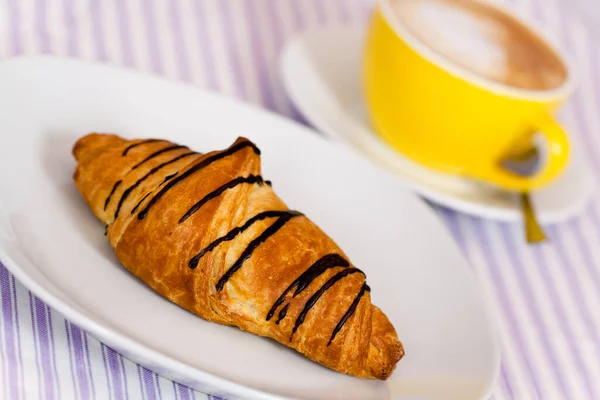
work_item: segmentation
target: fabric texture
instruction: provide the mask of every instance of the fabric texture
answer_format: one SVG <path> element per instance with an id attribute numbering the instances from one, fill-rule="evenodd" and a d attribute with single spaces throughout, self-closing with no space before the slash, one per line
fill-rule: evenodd
<path id="1" fill-rule="evenodd" d="M 363 24 L 373 4 L 362 0 L 0 0 L 0 59 L 33 54 L 48 54 L 85 59 L 149 72 L 232 96 L 306 123 L 288 101 L 279 78 L 277 58 L 286 40 L 300 30 L 327 24 Z M 550 243 L 538 246 L 526 245 L 521 226 L 483 220 L 434 206 L 470 262 L 474 273 L 497 317 L 503 359 L 500 374 L 493 393 L 493 399 L 600 399 L 600 193 L 580 215 L 570 221 L 546 228 Z M 201 399 L 212 398 L 170 381 L 130 361 L 87 334 L 31 294 L 0 263 L 0 399 Z M 578 90 L 560 113 L 561 120 L 580 143 L 596 177 L 600 177 L 600 49 L 580 21 L 565 11 L 566 0 L 509 0 L 512 7 L 540 22 L 569 52 L 580 75 Z"/>

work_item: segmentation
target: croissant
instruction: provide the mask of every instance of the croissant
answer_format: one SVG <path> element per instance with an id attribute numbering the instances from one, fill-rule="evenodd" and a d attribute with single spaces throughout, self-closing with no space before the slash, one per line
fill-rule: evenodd
<path id="1" fill-rule="evenodd" d="M 372 304 L 365 274 L 353 266 L 339 247 L 301 212 L 289 210 L 260 173 L 260 150 L 249 140 L 240 138 L 227 150 L 202 154 L 165 140 L 126 140 L 116 135 L 91 133 L 79 139 L 72 150 L 78 163 L 74 176 L 75 184 L 95 216 L 105 224 L 108 239 L 122 265 L 165 298 L 206 320 L 239 328 L 277 341 L 296 350 L 310 359 L 337 371 L 359 377 L 387 379 L 405 353 L 392 324 L 381 310 Z"/>

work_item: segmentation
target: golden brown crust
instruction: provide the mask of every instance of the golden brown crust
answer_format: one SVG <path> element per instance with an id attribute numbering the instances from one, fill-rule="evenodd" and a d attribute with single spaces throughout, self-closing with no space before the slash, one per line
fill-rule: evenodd
<path id="1" fill-rule="evenodd" d="M 382 311 L 372 305 L 364 274 L 347 263 L 343 252 L 333 241 L 305 216 L 292 214 L 270 187 L 259 178 L 261 159 L 250 142 L 240 137 L 228 150 L 202 155 L 164 140 L 126 140 L 114 135 L 90 134 L 81 138 L 74 146 L 73 153 L 78 162 L 74 177 L 76 185 L 94 214 L 107 225 L 108 238 L 122 264 L 157 292 L 182 307 L 209 321 L 235 326 L 252 333 L 271 338 L 334 370 L 361 377 L 387 379 L 404 353 L 393 326 Z M 302 291 L 290 285 L 307 274 L 307 270 L 321 272 L 302 281 L 306 286 Z M 218 243 L 197 259 L 197 264 L 191 262 L 202 250 L 219 239 Z M 193 213 L 188 211 L 206 195 L 210 197 Z M 281 296 L 283 300 L 277 308 L 273 306 Z M 318 269 L 333 260 L 328 268 Z M 336 326 L 340 329 L 332 339 Z M 266 318 L 273 308 L 273 317 Z"/>

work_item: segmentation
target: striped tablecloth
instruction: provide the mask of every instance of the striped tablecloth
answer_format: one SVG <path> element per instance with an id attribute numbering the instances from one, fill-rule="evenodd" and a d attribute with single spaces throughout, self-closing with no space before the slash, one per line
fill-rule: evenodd
<path id="1" fill-rule="evenodd" d="M 351 0 L 0 0 L 0 58 L 4 59 L 23 54 L 45 53 L 86 59 L 148 71 L 243 99 L 304 122 L 288 101 L 278 77 L 277 56 L 286 40 L 295 32 L 322 24 L 363 24 L 371 6 L 369 1 Z M 524 244 L 521 227 L 473 218 L 436 208 L 473 266 L 473 272 L 488 295 L 498 319 L 503 358 L 500 375 L 493 396 L 497 399 L 600 399 L 600 193 L 577 219 L 546 229 L 552 243 L 535 247 Z M 167 380 L 129 361 L 72 324 L 27 291 L 0 263 L 0 397 L 7 399 L 204 399 L 208 396 Z M 582 77 L 579 89 L 562 112 L 562 121 L 584 145 L 596 175 L 600 177 L 600 50 L 581 24 L 563 8 L 572 0 L 511 0 L 514 7 L 540 21 L 570 51 Z"/>

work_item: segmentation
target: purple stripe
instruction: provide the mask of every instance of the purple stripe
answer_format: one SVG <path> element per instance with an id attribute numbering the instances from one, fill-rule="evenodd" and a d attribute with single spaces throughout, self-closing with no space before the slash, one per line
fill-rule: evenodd
<path id="1" fill-rule="evenodd" d="M 143 375 L 143 380 L 147 398 L 153 400 L 157 398 L 155 386 L 154 381 L 154 373 L 144 367 L 142 367 Z"/>
<path id="2" fill-rule="evenodd" d="M 581 355 L 577 346 L 577 341 L 571 329 L 566 311 L 564 310 L 562 297 L 556 292 L 552 278 L 547 271 L 549 267 L 541 248 L 534 246 L 532 250 L 542 278 L 545 287 L 548 291 L 551 302 L 561 324 L 562 331 L 566 339 L 567 344 L 569 348 L 569 353 L 573 355 L 578 371 L 577 376 L 586 375 L 585 380 L 586 387 L 585 388 L 589 395 L 593 398 L 587 375 L 587 370 L 582 360 Z"/>
<path id="3" fill-rule="evenodd" d="M 500 274 L 500 269 L 494 256 L 485 230 L 482 221 L 471 217 L 469 219 L 475 228 L 477 233 L 476 235 L 488 264 L 488 269 L 492 276 L 504 312 L 510 325 L 512 336 L 515 340 L 518 350 L 517 355 L 521 360 L 527 372 L 529 381 L 533 384 L 533 388 L 537 398 L 541 398 L 541 391 L 539 385 L 539 380 L 531 364 L 527 346 L 520 330 L 520 325 L 514 313 L 512 305 L 504 282 L 504 277 Z"/>
<path id="4" fill-rule="evenodd" d="M 446 208 L 437 207 L 438 211 L 441 211 L 445 216 L 445 218 L 449 225 L 449 229 L 452 234 L 466 256 L 469 257 L 467 249 L 466 241 L 462 233 L 458 224 L 457 213 Z M 514 390 L 511 384 L 511 380 L 508 376 L 507 367 L 504 360 L 501 358 L 500 371 L 500 378 L 498 383 L 502 386 L 511 399 L 514 398 Z M 468 262 L 472 269 L 473 262 Z M 504 340 L 504 338 L 500 336 L 499 340 Z M 506 352 L 506 349 L 502 348 L 502 352 Z M 502 341 L 501 346 L 506 345 Z M 495 296 L 495 293 L 490 294 Z M 477 271 L 473 271 L 477 274 Z"/>
<path id="5" fill-rule="evenodd" d="M 45 305 L 48 318 L 48 328 L 50 340 L 51 348 L 52 363 L 56 384 L 57 397 L 60 399 L 61 398 L 61 394 L 60 381 L 56 364 L 56 347 L 54 337 L 54 326 L 52 320 L 52 311 L 49 306 Z"/>
<path id="6" fill-rule="evenodd" d="M 549 335 L 546 331 L 544 321 L 541 317 L 542 313 L 540 308 L 531 288 L 527 274 L 524 272 L 526 267 L 518 256 L 519 250 L 516 246 L 513 235 L 510 233 L 508 225 L 504 224 L 499 224 L 506 252 L 510 260 L 511 267 L 517 277 L 517 281 L 520 291 L 524 295 L 526 307 L 531 319 L 534 323 L 538 337 L 548 358 L 552 373 L 555 379 L 558 383 L 561 391 L 565 398 L 568 398 L 567 384 L 565 383 L 560 364 L 557 360 L 554 346 L 548 340 Z"/>
<path id="7" fill-rule="evenodd" d="M 580 316 L 588 333 L 596 344 L 600 344 L 600 337 L 596 328 L 592 320 L 591 313 L 586 301 L 583 297 L 580 289 L 582 284 L 570 266 L 571 264 L 569 259 L 561 236 L 554 226 L 547 228 L 548 235 L 558 256 L 563 271 L 566 277 L 567 284 L 572 295 L 571 296 L 575 301 Z M 586 366 L 583 371 L 590 392 L 593 391 L 592 377 L 589 375 L 589 371 Z M 577 337 L 573 337 L 576 345 L 578 342 Z M 593 396 L 593 398 L 599 398 L 599 396 Z M 582 352 L 585 350 L 581 348 Z"/>
<path id="8" fill-rule="evenodd" d="M 47 399 L 53 399 L 55 390 L 54 385 L 54 379 L 50 365 L 52 361 L 51 360 L 49 336 L 46 311 L 46 305 L 36 296 L 34 296 L 36 320 L 38 328 L 37 330 L 39 339 L 41 360 L 42 372 L 44 379 L 45 394 Z"/>
<path id="9" fill-rule="evenodd" d="M 211 38 L 207 27 L 207 16 L 204 7 L 206 2 L 200 1 L 192 1 L 195 12 L 197 23 L 194 23 L 199 40 L 199 50 L 201 53 L 203 62 L 204 70 L 206 74 L 206 78 L 209 88 L 216 89 L 219 84 L 214 63 L 213 61 L 214 57 L 213 38 Z"/>
<path id="10" fill-rule="evenodd" d="M 129 18 L 129 12 L 127 6 L 127 2 L 120 0 L 115 0 L 116 12 L 116 16 L 120 39 L 122 54 L 125 64 L 129 67 L 134 67 L 133 51 Z"/>
<path id="11" fill-rule="evenodd" d="M 179 398 L 182 400 L 190 400 L 188 387 L 181 384 L 177 384 L 179 391 Z"/>
<path id="12" fill-rule="evenodd" d="M 129 400 L 127 375 L 124 363 L 124 357 L 120 354 L 118 354 L 120 362 L 121 369 L 123 374 L 123 382 L 125 398 Z"/>
<path id="13" fill-rule="evenodd" d="M 226 44 L 231 62 L 233 75 L 234 75 L 235 87 L 237 95 L 243 99 L 248 100 L 249 96 L 248 97 L 247 89 L 242 77 L 241 63 L 233 34 L 233 22 L 231 19 L 231 13 L 228 0 L 217 1 L 221 11 L 218 16 L 222 20 L 223 26 L 223 34 Z"/>
<path id="14" fill-rule="evenodd" d="M 9 358 L 4 355 L 4 351 L 1 349 L 6 346 L 0 345 L 0 368 L 3 368 L 0 371 L 0 375 L 2 375 L 2 385 L 0 389 L 4 398 L 9 398 L 8 388 L 10 386 L 6 383 L 7 379 L 6 375 L 8 374 L 8 369 L 9 364 L 7 358 Z M 0 342 L 4 344 L 4 335 L 2 331 L 5 329 L 0 329 Z M 2 288 L 0 285 L 0 300 L 2 297 Z M 0 261 L 0 268 L 5 268 L 4 266 Z"/>
<path id="15" fill-rule="evenodd" d="M 351 19 L 349 11 L 347 7 L 348 5 L 346 0 L 337 0 L 336 2 L 338 6 L 338 14 L 342 22 L 349 22 Z"/>
<path id="16" fill-rule="evenodd" d="M 17 293 L 16 289 L 17 285 L 15 278 L 11 274 L 12 290 L 15 317 L 15 321 L 17 345 L 19 362 L 20 378 L 20 387 L 25 389 L 24 378 L 24 366 L 22 354 L 21 337 L 20 325 L 18 307 L 18 302 Z"/>
<path id="17" fill-rule="evenodd" d="M 10 52 L 14 55 L 20 55 L 23 51 L 22 39 L 21 39 L 19 22 L 20 20 L 20 12 L 19 7 L 18 0 L 7 0 L 7 5 L 9 29 L 9 37 L 11 38 L 10 45 Z"/>
<path id="18" fill-rule="evenodd" d="M 257 28 L 258 23 L 256 11 L 256 4 L 251 4 L 248 2 L 242 2 L 241 4 L 244 8 L 244 13 L 248 16 L 248 21 L 247 25 L 250 33 L 250 42 L 252 53 L 255 54 L 255 66 L 257 71 L 259 83 L 261 88 L 262 105 L 271 110 L 276 111 L 277 109 L 273 94 L 275 90 L 271 84 L 270 76 L 274 72 L 270 71 L 267 62 L 265 53 L 263 50 L 264 46 L 261 42 L 260 35 Z"/>
<path id="19" fill-rule="evenodd" d="M 84 358 L 84 351 L 82 339 L 82 333 L 79 327 L 73 324 L 69 324 L 72 338 L 76 371 L 78 381 L 82 398 L 87 399 L 90 397 L 89 386 L 88 379 L 86 371 L 86 364 Z M 67 334 L 69 334 L 69 329 L 67 329 Z"/>
<path id="20" fill-rule="evenodd" d="M 175 400 L 179 400 L 177 391 L 176 384 L 175 382 L 172 382 L 173 391 Z"/>
<path id="21" fill-rule="evenodd" d="M 272 39 L 276 55 L 280 54 L 283 47 L 284 31 L 283 27 L 281 25 L 281 20 L 275 9 L 275 2 L 272 1 L 267 3 L 266 7 L 267 13 L 267 18 L 270 24 L 271 29 L 269 33 Z M 276 87 L 272 89 L 283 93 L 287 107 L 282 109 L 288 113 L 292 112 L 293 107 L 285 91 L 280 79 L 276 79 Z"/>
<path id="22" fill-rule="evenodd" d="M 191 77 L 185 39 L 183 35 L 181 27 L 182 25 L 180 15 L 180 11 L 178 5 L 180 0 L 172 0 L 168 2 L 171 22 L 171 30 L 173 38 L 175 52 L 177 59 L 177 63 L 179 71 L 179 78 L 187 82 L 191 81 Z"/>
<path id="23" fill-rule="evenodd" d="M 146 399 L 147 398 L 144 393 L 144 388 L 142 380 L 141 369 L 141 367 L 138 363 L 137 368 L 138 379 L 140 390 L 140 395 L 142 399 Z"/>
<path id="24" fill-rule="evenodd" d="M 46 0 L 37 0 L 35 10 L 35 25 L 40 45 L 40 51 L 43 53 L 50 53 L 51 51 L 47 22 L 46 13 Z"/>
<path id="25" fill-rule="evenodd" d="M 155 16 L 152 1 L 143 1 L 143 9 L 144 25 L 146 29 L 148 48 L 152 70 L 154 73 L 163 74 L 164 70 L 161 58 L 159 53 L 157 35 L 155 27 Z"/>
<path id="26" fill-rule="evenodd" d="M 580 224 L 583 217 L 588 221 L 593 220 L 597 220 L 593 210 L 590 206 L 583 215 L 578 218 L 574 219 L 569 222 L 575 237 L 581 255 L 584 261 L 584 264 L 593 283 L 597 294 L 600 293 L 600 271 L 596 268 L 596 264 L 590 250 L 586 237 L 582 233 Z M 557 237 L 559 233 L 556 227 L 552 227 L 551 230 L 552 237 Z M 557 238 L 553 239 L 553 243 L 558 244 L 562 247 L 562 241 L 560 238 L 556 243 Z M 596 327 L 593 332 L 596 332 L 596 339 L 597 343 L 600 343 L 600 337 L 598 337 L 598 332 Z M 590 325 L 593 322 L 589 321 Z"/>
<path id="27" fill-rule="evenodd" d="M 38 386 L 41 387 L 42 383 L 41 372 L 40 374 L 39 352 L 38 343 L 36 334 L 36 330 L 35 315 L 33 306 L 34 302 L 32 293 L 29 291 L 29 298 L 30 312 L 32 327 L 32 334 L 34 345 L 35 358 Z M 39 392 L 40 400 L 42 397 L 42 392 Z"/>
<path id="28" fill-rule="evenodd" d="M 196 400 L 195 392 L 192 388 L 188 388 L 191 396 L 191 399 Z"/>
<path id="29" fill-rule="evenodd" d="M 448 229 L 451 235 L 457 243 L 465 256 L 467 253 L 466 248 L 466 244 L 463 236 L 458 225 L 457 216 L 455 212 L 447 208 L 433 205 L 429 204 L 443 219 L 446 223 Z"/>
<path id="30" fill-rule="evenodd" d="M 325 11 L 323 7 L 323 1 L 321 0 L 313 0 L 313 5 L 316 12 L 317 17 L 317 21 L 319 25 L 322 25 L 329 21 L 326 15 Z"/>
<path id="31" fill-rule="evenodd" d="M 0 345 L 0 366 L 1 368 L 0 373 L 2 376 L 2 392 L 5 398 L 9 397 L 8 393 L 8 389 L 7 378 L 8 369 L 7 359 L 8 357 L 3 354 L 2 348 L 7 346 Z M 0 329 L 0 342 L 5 344 L 3 331 L 5 328 Z M 2 297 L 2 288 L 0 284 L 0 300 Z M 5 268 L 0 261 L 0 270 Z"/>
<path id="32" fill-rule="evenodd" d="M 306 24 L 305 17 L 302 12 L 298 6 L 299 2 L 295 1 L 292 1 L 288 3 L 292 11 L 292 19 L 293 25 L 292 27 L 294 31 L 300 31 L 304 29 Z M 290 102 L 291 106 L 291 112 L 290 116 L 296 121 L 304 125 L 309 126 L 313 126 L 300 112 L 293 103 Z"/>
<path id="33" fill-rule="evenodd" d="M 6 354 L 7 360 L 9 364 L 8 368 L 9 394 L 11 399 L 17 399 L 19 392 L 17 370 L 13 366 L 17 365 L 17 358 L 15 348 L 16 343 L 13 315 L 13 308 L 10 283 L 10 275 L 8 271 L 4 266 L 0 264 L 0 292 L 2 304 L 3 324 Z"/>
<path id="34" fill-rule="evenodd" d="M 74 356 L 71 344 L 71 339 L 69 331 L 69 322 L 66 320 L 64 320 L 64 328 L 67 341 L 67 346 L 69 353 L 69 362 L 73 387 L 73 392 L 75 397 L 77 397 L 77 386 L 75 378 L 75 369 L 73 363 Z"/>
<path id="35" fill-rule="evenodd" d="M 306 27 L 305 26 L 306 24 L 305 17 L 299 7 L 300 2 L 294 1 L 290 1 L 289 4 L 292 10 L 292 14 L 293 26 L 296 30 L 301 30 Z"/>
<path id="36" fill-rule="evenodd" d="M 104 344 L 100 343 L 103 360 L 105 376 L 106 376 L 107 387 L 109 395 L 109 399 L 113 398 L 112 390 L 111 389 L 110 376 L 108 367 L 107 363 L 107 359 L 105 350 L 106 346 Z"/>
<path id="37" fill-rule="evenodd" d="M 159 378 L 158 374 L 154 373 L 153 375 L 155 379 L 158 396 L 158 398 L 162 400 L 162 396 L 160 383 L 159 382 Z"/>
<path id="38" fill-rule="evenodd" d="M 78 47 L 77 36 L 77 21 L 74 14 L 73 10 L 74 6 L 73 1 L 75 0 L 64 0 L 63 15 L 63 21 L 65 28 L 66 32 L 67 46 L 67 52 L 69 56 L 73 57 L 77 56 L 79 51 Z"/>
<path id="39" fill-rule="evenodd" d="M 597 158 L 594 153 L 594 147 L 590 140 L 591 132 L 585 121 L 584 108 L 584 99 L 583 91 L 580 89 L 575 92 L 572 108 L 576 116 L 575 120 L 580 128 L 581 135 L 578 136 L 584 140 L 587 149 L 596 171 L 600 170 Z M 571 268 L 562 268 L 565 272 L 570 289 L 577 304 L 583 315 L 583 319 L 587 330 L 594 336 L 596 344 L 600 343 L 600 338 L 597 329 L 591 320 L 591 313 L 579 289 L 579 283 Z M 572 224 L 573 230 L 577 238 L 577 242 L 587 268 L 590 273 L 596 286 L 596 290 L 600 290 L 600 283 L 598 278 L 596 264 L 591 257 L 587 247 L 587 243 L 579 228 L 578 224 Z M 561 261 L 564 266 L 569 266 L 568 259 L 561 238 L 554 227 L 551 231 L 553 238 L 554 246 Z M 561 30 L 563 42 L 571 51 L 572 56 L 576 56 L 577 54 L 571 43 L 565 21 L 561 19 Z M 586 382 L 588 394 L 593 391 L 592 378 L 580 357 L 580 353 L 577 353 L 577 361 L 585 371 L 584 378 Z M 592 221 L 598 230 L 600 228 L 592 206 L 591 213 Z M 567 328 L 570 328 L 569 324 L 565 324 Z M 576 341 L 572 344 L 576 348 Z M 592 67 L 594 57 L 592 55 Z M 577 341 L 574 336 L 572 340 Z"/>
<path id="40" fill-rule="evenodd" d="M 109 369 L 112 377 L 113 387 L 113 392 L 115 399 L 120 400 L 124 398 L 123 393 L 123 387 L 121 374 L 118 357 L 118 353 L 111 348 L 105 345 L 107 356 Z"/>
<path id="41" fill-rule="evenodd" d="M 95 46 L 96 50 L 96 55 L 97 59 L 104 62 L 108 60 L 106 47 L 104 39 L 104 35 L 102 26 L 101 5 L 102 2 L 98 0 L 91 0 L 90 6 L 90 10 L 92 33 Z"/>
<path id="42" fill-rule="evenodd" d="M 372 0 L 371 2 L 367 1 L 359 0 L 359 6 L 361 9 L 361 15 L 363 15 L 370 16 L 373 11 L 374 7 L 374 3 Z"/>
<path id="43" fill-rule="evenodd" d="M 95 399 L 96 397 L 95 386 L 93 376 L 93 370 L 91 367 L 90 356 L 87 337 L 87 333 L 83 332 L 82 331 L 83 340 L 84 338 L 85 352 L 85 356 L 87 363 L 89 374 L 89 380 L 91 388 L 92 398 Z"/>

